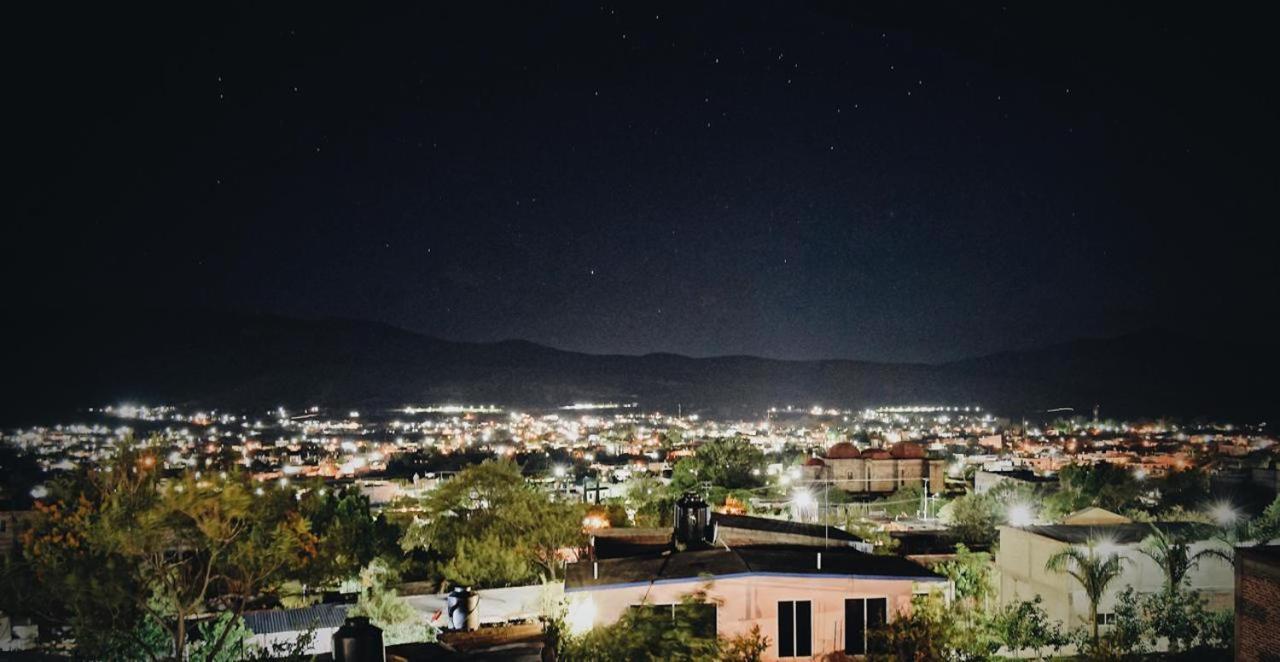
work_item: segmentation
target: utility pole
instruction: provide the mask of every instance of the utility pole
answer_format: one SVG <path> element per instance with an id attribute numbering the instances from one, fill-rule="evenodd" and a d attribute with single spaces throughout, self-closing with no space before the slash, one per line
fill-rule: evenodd
<path id="1" fill-rule="evenodd" d="M 924 515 L 923 519 L 928 520 L 929 518 L 929 479 L 926 475 L 923 479 L 924 488 L 922 494 L 922 510 Z"/>

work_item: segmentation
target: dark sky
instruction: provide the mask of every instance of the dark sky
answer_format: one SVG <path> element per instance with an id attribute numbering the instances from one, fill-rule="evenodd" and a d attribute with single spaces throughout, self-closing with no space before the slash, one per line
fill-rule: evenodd
<path id="1" fill-rule="evenodd" d="M 5 231 L 4 288 L 10 311 L 28 305 L 199 308 L 378 320 L 456 340 L 524 338 L 574 350 L 933 361 L 1157 326 L 1257 335 L 1276 304 L 1277 128 L 1274 39 L 1265 18 L 1206 6 L 1052 3 L 880 11 L 842 3 L 599 4 L 466 2 L 319 6 L 206 7 L 55 9 L 5 20 L 8 196 L 16 208 Z"/>

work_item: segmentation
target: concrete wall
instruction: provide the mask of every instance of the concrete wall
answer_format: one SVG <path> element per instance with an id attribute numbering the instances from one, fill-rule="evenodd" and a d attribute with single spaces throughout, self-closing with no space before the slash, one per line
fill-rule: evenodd
<path id="1" fill-rule="evenodd" d="M 1088 626 L 1088 597 L 1078 583 L 1066 573 L 1049 572 L 1044 568 L 1049 558 L 1059 551 L 1067 548 L 1067 544 L 1012 527 L 1001 527 L 996 563 L 1000 581 L 1000 600 L 1002 605 L 1041 596 L 1044 601 L 1042 605 L 1049 617 L 1071 628 Z M 1129 585 L 1140 593 L 1154 593 L 1163 589 L 1164 574 L 1154 561 L 1138 551 L 1138 545 L 1118 546 L 1119 554 L 1127 560 L 1119 577 L 1111 584 L 1107 593 L 1099 604 L 1099 613 L 1112 613 L 1118 595 Z M 1184 588 L 1201 592 L 1213 609 L 1228 608 L 1233 601 L 1233 569 L 1227 562 L 1214 558 L 1203 559 L 1184 579 Z M 1212 543 L 1197 543 L 1191 546 L 1192 554 Z"/>
<path id="2" fill-rule="evenodd" d="M 901 579 L 890 580 L 858 579 L 843 577 L 773 576 L 746 576 L 720 579 L 708 584 L 697 579 L 681 582 L 630 585 L 587 591 L 569 591 L 569 626 L 586 622 L 594 626 L 614 623 L 632 605 L 678 603 L 682 597 L 706 586 L 709 600 L 720 603 L 717 609 L 717 628 L 720 635 L 730 637 L 749 632 L 752 626 L 759 626 L 761 633 L 771 640 L 765 659 L 778 659 L 778 601 L 811 600 L 813 613 L 813 649 L 815 658 L 844 649 L 844 600 L 850 598 L 888 598 L 889 619 L 893 620 L 898 612 L 909 613 L 915 582 Z M 946 590 L 946 582 L 920 584 L 922 591 L 931 586 Z"/>
<path id="3" fill-rule="evenodd" d="M 278 633 L 254 634 L 248 638 L 246 645 L 250 647 L 257 647 L 264 650 L 268 650 L 277 645 L 288 647 L 293 645 L 306 632 L 282 632 Z M 315 629 L 315 635 L 305 653 L 311 655 L 324 655 L 332 652 L 332 635 L 337 631 L 337 627 L 319 628 Z"/>

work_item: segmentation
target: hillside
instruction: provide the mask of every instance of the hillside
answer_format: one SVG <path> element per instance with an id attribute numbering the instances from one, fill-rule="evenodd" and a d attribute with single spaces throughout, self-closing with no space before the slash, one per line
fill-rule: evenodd
<path id="1" fill-rule="evenodd" d="M 359 407 L 448 402 L 493 403 L 524 407 L 550 407 L 583 400 L 635 401 L 645 408 L 684 409 L 724 415 L 752 415 L 774 405 L 861 407 L 897 403 L 976 403 L 1005 415 L 1020 415 L 1058 406 L 1087 410 L 1100 403 L 1106 415 L 1184 416 L 1225 415 L 1253 420 L 1275 411 L 1273 380 L 1276 364 L 1252 350 L 1161 332 L 1073 342 L 1029 351 L 1009 352 L 937 365 L 876 363 L 846 360 L 786 361 L 744 356 L 693 358 L 669 354 L 634 356 L 581 354 L 520 341 L 481 344 L 445 341 L 381 324 L 343 320 L 300 320 L 262 316 L 165 312 L 120 318 L 109 316 L 72 319 L 46 314 L 10 323 L 12 355 L 5 360 L 6 380 L 14 393 L 0 410 L 0 422 L 22 422 L 86 406 L 125 401 L 228 407 L 323 404 Z"/>

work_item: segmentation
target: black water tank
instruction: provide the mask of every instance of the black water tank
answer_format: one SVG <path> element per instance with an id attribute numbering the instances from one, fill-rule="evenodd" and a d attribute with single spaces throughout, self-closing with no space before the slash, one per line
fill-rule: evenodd
<path id="1" fill-rule="evenodd" d="M 385 662 L 385 653 L 381 629 L 371 624 L 367 617 L 352 616 L 347 618 L 344 624 L 332 635 L 332 658 L 334 662 Z"/>
<path id="2" fill-rule="evenodd" d="M 711 543 L 713 539 L 710 521 L 710 511 L 707 503 L 697 494 L 693 492 L 687 492 L 675 503 L 675 538 L 677 543 L 686 547 L 706 545 Z"/>

